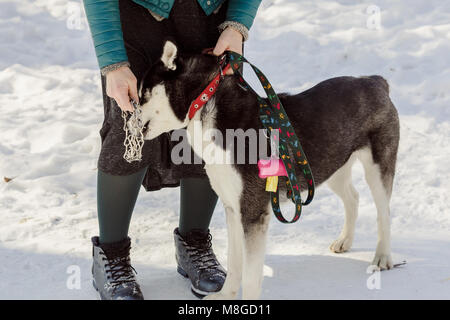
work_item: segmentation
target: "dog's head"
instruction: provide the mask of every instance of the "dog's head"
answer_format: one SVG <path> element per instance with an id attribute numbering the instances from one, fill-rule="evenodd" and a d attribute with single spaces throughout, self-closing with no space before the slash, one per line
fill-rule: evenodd
<path id="1" fill-rule="evenodd" d="M 181 55 L 176 45 L 170 41 L 165 42 L 160 59 L 152 65 L 141 81 L 139 87 L 139 93 L 140 103 L 142 107 L 142 120 L 145 125 L 144 139 L 149 140 L 153 139 L 165 132 L 186 127 L 189 120 L 187 115 L 190 104 L 201 92 L 207 85 L 218 69 L 218 62 L 217 57 L 203 54 L 189 55 Z"/>

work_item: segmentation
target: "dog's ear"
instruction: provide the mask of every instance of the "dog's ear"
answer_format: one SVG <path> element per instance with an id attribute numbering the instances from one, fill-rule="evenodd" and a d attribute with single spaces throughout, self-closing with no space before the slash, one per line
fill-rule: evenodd
<path id="1" fill-rule="evenodd" d="M 178 49 L 174 43 L 168 40 L 167 40 L 164 45 L 163 50 L 162 57 L 161 55 L 161 60 L 166 67 L 170 70 L 175 70 L 177 66 L 176 67 L 175 61 L 177 54 Z"/>

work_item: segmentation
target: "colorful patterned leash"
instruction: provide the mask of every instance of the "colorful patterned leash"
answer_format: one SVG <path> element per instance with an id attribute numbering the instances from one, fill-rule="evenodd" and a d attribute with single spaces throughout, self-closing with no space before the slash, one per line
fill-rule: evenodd
<path id="1" fill-rule="evenodd" d="M 275 132 L 272 136 L 279 141 L 279 154 L 285 167 L 287 174 L 287 179 L 286 183 L 287 189 L 287 197 L 293 201 L 295 205 L 295 214 L 291 221 L 286 220 L 282 215 L 279 202 L 278 182 L 275 178 L 275 187 L 270 191 L 272 208 L 277 219 L 284 223 L 291 223 L 295 222 L 300 218 L 302 206 L 310 203 L 314 196 L 314 179 L 308 161 L 292 126 L 282 104 L 270 83 L 262 72 L 248 61 L 241 55 L 235 52 L 227 51 L 227 55 L 232 69 L 239 77 L 240 84 L 245 88 L 254 92 L 257 97 L 259 103 L 260 109 L 259 115 L 263 126 L 270 132 L 278 130 L 278 136 Z M 267 104 L 265 100 L 258 95 L 244 79 L 239 69 L 244 62 L 249 64 L 256 74 L 265 91 L 270 104 Z M 299 165 L 307 184 L 308 194 L 306 201 L 302 203 L 298 180 L 292 160 Z M 289 148 L 291 149 L 294 159 L 290 159 Z"/>

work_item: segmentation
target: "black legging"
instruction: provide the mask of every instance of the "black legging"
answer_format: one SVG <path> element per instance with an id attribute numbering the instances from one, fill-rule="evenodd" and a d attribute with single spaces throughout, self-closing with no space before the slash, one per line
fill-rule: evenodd
<path id="1" fill-rule="evenodd" d="M 147 167 L 145 167 L 136 173 L 125 176 L 116 176 L 108 174 L 98 170 L 97 183 L 97 200 L 100 235 L 100 243 L 111 243 L 119 241 L 127 237 L 130 222 L 132 214 Z M 180 197 L 179 231 L 182 236 L 194 229 L 207 230 L 218 199 L 217 195 L 211 188 L 208 180 L 204 178 L 181 178 Z"/>

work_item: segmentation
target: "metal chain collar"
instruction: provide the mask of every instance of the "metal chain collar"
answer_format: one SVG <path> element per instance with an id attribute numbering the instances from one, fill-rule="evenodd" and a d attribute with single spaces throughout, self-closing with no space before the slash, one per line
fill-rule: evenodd
<path id="1" fill-rule="evenodd" d="M 127 115 L 128 111 L 121 111 L 124 124 L 123 129 L 125 132 L 125 138 L 124 142 L 125 150 L 123 157 L 129 164 L 133 161 L 142 161 L 142 151 L 144 143 L 144 138 L 143 131 L 144 125 L 141 118 L 142 114 L 142 110 L 139 104 L 133 100 L 130 101 L 134 108 L 134 112 L 131 115 L 129 120 L 127 122 Z"/>

